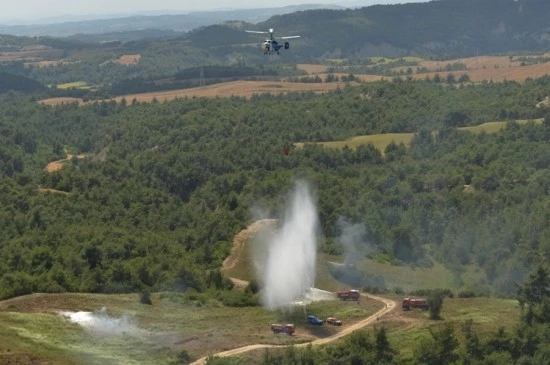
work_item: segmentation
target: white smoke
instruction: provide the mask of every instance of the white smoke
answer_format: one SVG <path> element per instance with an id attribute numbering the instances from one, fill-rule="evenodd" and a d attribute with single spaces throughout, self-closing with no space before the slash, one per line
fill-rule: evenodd
<path id="1" fill-rule="evenodd" d="M 317 210 L 308 186 L 305 182 L 298 182 L 290 200 L 289 208 L 285 213 L 279 229 L 267 238 L 267 248 L 262 257 L 255 256 L 257 264 L 256 268 L 263 284 L 262 299 L 264 306 L 271 309 L 289 308 L 293 303 L 301 298 L 314 285 L 317 244 L 318 222 Z"/>
<path id="2" fill-rule="evenodd" d="M 67 311 L 58 313 L 72 322 L 78 324 L 94 334 L 103 336 L 110 335 L 121 335 L 136 334 L 140 331 L 132 319 L 130 315 L 126 314 L 119 318 L 110 316 L 108 315 L 105 307 L 102 307 L 99 311 L 93 312 L 86 312 L 82 311 L 78 312 L 71 312 Z"/>
<path id="3" fill-rule="evenodd" d="M 371 251 L 367 241 L 367 232 L 365 226 L 359 223 L 351 223 L 345 217 L 340 217 L 337 221 L 336 225 L 339 232 L 337 239 L 337 242 L 341 244 L 344 250 L 344 264 L 349 265 L 353 264 L 360 258 L 360 256 L 366 252 L 361 252 L 361 255 L 358 254 L 358 248 L 360 248 L 364 251 Z"/>

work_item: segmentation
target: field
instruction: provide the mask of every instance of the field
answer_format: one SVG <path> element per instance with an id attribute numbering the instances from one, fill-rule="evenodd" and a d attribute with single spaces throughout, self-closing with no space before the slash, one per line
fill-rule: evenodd
<path id="1" fill-rule="evenodd" d="M 279 345 L 305 342 L 335 334 L 339 329 L 335 327 L 312 328 L 306 324 L 304 312 L 315 313 L 322 317 L 333 315 L 339 317 L 350 325 L 380 309 L 381 304 L 373 300 L 363 300 L 360 305 L 340 301 L 318 302 L 286 314 L 266 310 L 260 307 L 234 308 L 220 306 L 216 301 L 189 300 L 176 293 L 159 293 L 152 296 L 153 306 L 139 304 L 138 294 L 116 295 L 69 294 L 37 294 L 0 302 L 0 319 L 3 324 L 0 329 L 0 364 L 10 357 L 40 359 L 62 364 L 79 364 L 85 358 L 87 364 L 165 364 L 174 359 L 177 354 L 184 350 L 196 357 L 206 356 L 216 352 L 256 343 Z M 60 311 L 76 311 L 95 312 L 101 320 L 96 327 L 84 327 L 71 322 L 58 313 Z M 295 323 L 297 330 L 294 336 L 274 336 L 270 330 L 270 324 L 278 321 Z M 105 314 L 99 315 L 101 308 L 105 308 Z"/>
<path id="2" fill-rule="evenodd" d="M 427 72 L 409 74 L 414 79 L 433 78 L 436 74 L 445 79 L 450 72 L 457 79 L 464 74 L 468 75 L 471 82 L 492 81 L 496 82 L 505 80 L 523 82 L 528 78 L 534 78 L 541 77 L 550 73 L 550 62 L 543 62 L 547 58 L 542 54 L 539 64 L 536 57 L 531 62 L 525 62 L 529 57 L 519 58 L 515 56 L 484 56 L 441 61 L 432 61 L 409 57 L 405 61 L 418 62 L 418 66 L 412 66 L 411 69 L 424 68 Z M 342 82 L 326 83 L 300 83 L 288 82 L 284 81 L 234 81 L 194 88 L 123 95 L 113 99 L 117 101 L 124 99 L 128 102 L 135 100 L 141 102 L 149 102 L 156 100 L 160 102 L 173 100 L 177 98 L 194 97 L 222 97 L 237 96 L 249 98 L 253 95 L 269 93 L 274 94 L 293 92 L 310 92 L 321 93 L 343 87 L 347 84 Z M 311 75 L 317 75 L 323 79 L 328 76 L 327 72 L 328 66 L 320 64 L 298 64 L 297 67 Z M 60 97 L 41 100 L 45 105 L 55 105 L 76 102 L 80 104 L 84 103 L 83 99 Z M 383 80 L 391 80 L 393 77 L 377 75 L 358 74 L 354 76 L 361 82 L 373 82 Z M 137 54 L 121 56 L 118 60 L 110 61 L 128 65 L 139 62 L 141 56 Z M 75 87 L 80 88 L 90 88 L 86 85 L 79 82 L 58 85 L 59 88 Z M 447 66 L 460 63 L 466 70 L 446 71 Z M 357 140 L 345 142 L 353 144 L 364 144 L 361 136 Z M 395 60 L 380 58 L 379 63 L 390 64 Z M 410 67 L 400 66 L 392 69 L 397 72 L 404 71 Z M 388 138 L 395 138 L 397 143 L 403 137 L 406 141 L 406 136 L 396 135 Z M 371 143 L 386 145 L 384 140 L 379 141 L 375 140 Z M 349 74 L 343 73 L 334 73 L 340 78 Z M 15 57 L 0 53 L 0 62 L 3 56 L 10 58 Z M 53 50 L 28 51 L 31 52 L 49 52 Z M 22 57 L 20 52 L 16 52 L 18 57 Z"/>
<path id="3" fill-rule="evenodd" d="M 100 65 L 100 66 L 111 62 L 123 65 L 128 65 L 137 64 L 141 58 L 141 54 L 131 54 L 129 55 L 123 55 L 121 56 L 117 59 L 111 61 L 107 61 L 101 64 Z"/>
<path id="4" fill-rule="evenodd" d="M 58 89 L 68 89 L 72 88 L 77 89 L 90 89 L 90 87 L 86 82 L 82 81 L 76 81 L 78 82 L 74 82 L 59 84 L 57 86 Z"/>
<path id="5" fill-rule="evenodd" d="M 26 46 L 16 51 L 4 52 L 0 52 L 0 62 L 22 61 L 31 62 L 36 62 L 46 60 L 57 59 L 61 58 L 63 52 L 60 50 L 54 49 L 46 46 L 37 45 L 33 46 Z"/>
<path id="6" fill-rule="evenodd" d="M 340 149 L 346 146 L 352 149 L 356 149 L 359 145 L 372 144 L 378 149 L 383 152 L 388 145 L 392 142 L 397 144 L 402 143 L 408 147 L 415 133 L 391 133 L 389 134 L 383 134 L 369 135 L 355 136 L 345 140 L 335 141 L 319 142 L 311 143 L 321 145 L 327 148 Z M 494 121 L 475 126 L 463 127 L 457 129 L 462 130 L 469 131 L 473 133 L 479 133 L 483 132 L 488 133 L 495 133 L 501 130 L 506 126 L 507 122 L 503 121 Z M 298 142 L 293 145 L 298 148 L 302 148 L 309 143 L 302 142 Z M 528 120 L 518 120 L 515 122 L 522 124 L 528 123 Z M 536 123 L 542 123 L 542 118 L 532 121 Z"/>
<path id="7" fill-rule="evenodd" d="M 270 93 L 275 95 L 283 93 L 294 92 L 312 92 L 321 93 L 343 87 L 344 83 L 299 83 L 276 81 L 236 81 L 211 85 L 194 88 L 126 95 L 120 96 L 113 99 L 119 102 L 124 98 L 128 103 L 135 99 L 140 102 L 150 102 L 155 99 L 160 102 L 173 100 L 177 98 L 235 96 L 249 98 L 256 94 L 263 94 Z M 49 105 L 55 105 L 74 102 L 84 103 L 83 99 L 75 98 L 51 98 L 40 101 L 44 104 Z"/>
<path id="8" fill-rule="evenodd" d="M 523 82 L 528 78 L 535 78 L 550 74 L 550 62 L 546 62 L 547 54 L 538 56 L 483 56 L 455 59 L 440 61 L 424 60 L 414 57 L 405 57 L 401 59 L 407 62 L 416 62 L 418 66 L 397 66 L 390 69 L 395 72 L 406 72 L 409 68 L 413 70 L 413 74 L 408 75 L 414 79 L 424 79 L 427 77 L 432 78 L 437 74 L 444 79 L 449 74 L 453 74 L 457 80 L 462 74 L 467 74 L 472 82 L 492 81 L 496 82 L 503 81 L 512 81 Z M 311 74 L 317 74 L 321 77 L 326 77 L 326 72 L 322 72 L 323 68 L 322 65 L 315 65 L 301 64 L 297 67 Z M 387 76 L 385 77 L 372 75 L 356 74 L 355 76 L 365 82 L 370 82 L 381 79 L 391 80 L 392 77 Z M 396 61 L 395 59 L 379 58 L 374 57 L 370 59 L 378 64 L 383 64 L 387 65 Z M 459 64 L 465 67 L 465 70 L 449 71 L 446 69 L 454 64 Z M 419 69 L 424 69 L 425 72 L 415 73 Z M 540 62 L 536 58 L 540 56 Z M 346 75 L 343 72 L 339 76 Z M 335 63 L 333 59 L 331 63 Z"/>
<path id="9" fill-rule="evenodd" d="M 74 61 L 56 60 L 46 60 L 42 61 L 30 62 L 25 62 L 24 65 L 26 67 L 33 67 L 42 68 L 53 67 L 61 65 L 65 65 L 73 63 L 75 63 Z"/>

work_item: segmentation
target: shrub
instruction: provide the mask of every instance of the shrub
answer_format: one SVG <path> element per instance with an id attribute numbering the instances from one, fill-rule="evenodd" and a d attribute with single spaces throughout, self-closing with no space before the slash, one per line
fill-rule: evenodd
<path id="1" fill-rule="evenodd" d="M 143 304 L 152 305 L 152 301 L 150 297 L 150 293 L 147 291 L 143 291 L 141 292 L 140 293 L 140 303 Z"/>
<path id="2" fill-rule="evenodd" d="M 457 297 L 460 298 L 469 298 L 476 297 L 476 294 L 471 290 L 462 290 L 458 292 Z"/>

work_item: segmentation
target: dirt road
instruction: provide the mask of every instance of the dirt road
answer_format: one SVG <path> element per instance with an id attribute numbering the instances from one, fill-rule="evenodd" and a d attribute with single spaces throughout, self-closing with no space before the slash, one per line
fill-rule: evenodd
<path id="1" fill-rule="evenodd" d="M 378 318 L 395 309 L 396 305 L 395 301 L 388 299 L 368 294 L 366 294 L 367 297 L 384 303 L 385 307 L 378 311 L 374 314 L 348 327 L 343 328 L 340 332 L 332 336 L 305 343 L 294 345 L 294 347 L 305 347 L 310 344 L 315 345 L 323 345 L 341 338 L 353 332 L 354 331 L 376 322 Z M 249 351 L 266 348 L 283 348 L 287 345 L 277 345 L 256 344 L 212 354 L 217 357 L 226 357 L 241 354 Z M 206 363 L 206 357 L 202 357 L 191 364 L 194 365 L 202 365 Z"/>

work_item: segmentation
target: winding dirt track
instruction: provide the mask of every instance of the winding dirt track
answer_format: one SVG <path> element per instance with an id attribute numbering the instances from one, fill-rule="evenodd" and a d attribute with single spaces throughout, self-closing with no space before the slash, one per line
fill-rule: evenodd
<path id="1" fill-rule="evenodd" d="M 378 311 L 374 314 L 348 327 L 343 328 L 340 332 L 332 336 L 305 343 L 294 345 L 296 347 L 305 347 L 310 344 L 315 345 L 323 345 L 344 337 L 354 331 L 367 326 L 377 321 L 379 317 L 384 315 L 395 309 L 396 305 L 395 301 L 388 299 L 368 294 L 366 294 L 367 297 L 385 303 L 385 307 Z M 254 344 L 213 354 L 213 356 L 220 357 L 226 357 L 240 354 L 257 349 L 270 348 L 285 348 L 287 345 Z M 206 363 L 206 356 L 195 361 L 190 365 L 202 365 Z"/>

